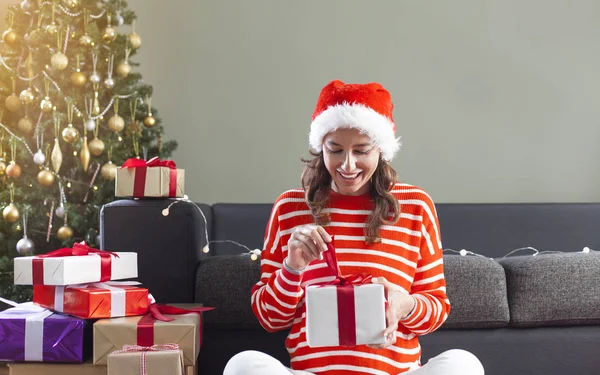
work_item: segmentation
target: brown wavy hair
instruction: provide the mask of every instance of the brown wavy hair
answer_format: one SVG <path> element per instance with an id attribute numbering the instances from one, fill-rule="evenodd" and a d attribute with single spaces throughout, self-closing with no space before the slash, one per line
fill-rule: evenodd
<path id="1" fill-rule="evenodd" d="M 380 242 L 379 229 L 382 225 L 394 225 L 400 218 L 400 207 L 398 201 L 390 192 L 398 178 L 397 173 L 387 161 L 383 160 L 380 155 L 378 165 L 371 179 L 371 187 L 370 192 L 374 205 L 373 211 L 367 220 L 365 235 L 367 243 Z M 306 200 L 317 225 L 324 226 L 330 223 L 330 216 L 321 212 L 327 207 L 332 179 L 325 165 L 322 152 L 316 153 L 310 150 L 313 159 L 301 159 L 305 164 L 301 178 Z"/>

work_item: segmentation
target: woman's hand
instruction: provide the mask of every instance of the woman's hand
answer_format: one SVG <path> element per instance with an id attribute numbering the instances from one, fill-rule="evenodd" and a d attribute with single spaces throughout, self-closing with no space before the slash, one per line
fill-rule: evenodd
<path id="1" fill-rule="evenodd" d="M 326 244 L 332 241 L 331 236 L 320 226 L 310 224 L 297 227 L 288 240 L 288 254 L 285 261 L 289 267 L 295 270 L 302 270 L 307 267 L 309 263 L 317 259 L 323 259 L 322 252 L 328 249 Z"/>
<path id="2" fill-rule="evenodd" d="M 372 282 L 383 285 L 384 286 L 386 298 L 388 302 L 386 313 L 387 328 L 384 330 L 383 334 L 385 338 L 385 343 L 378 345 L 369 345 L 371 348 L 382 349 L 394 344 L 396 341 L 396 332 L 399 326 L 399 321 L 407 317 L 414 308 L 416 303 L 416 299 L 404 291 L 399 289 L 383 277 L 378 277 L 376 278 L 372 278 Z"/>

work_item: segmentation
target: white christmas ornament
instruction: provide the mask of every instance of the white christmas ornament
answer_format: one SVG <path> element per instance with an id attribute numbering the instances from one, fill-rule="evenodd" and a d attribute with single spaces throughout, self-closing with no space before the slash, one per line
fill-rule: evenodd
<path id="1" fill-rule="evenodd" d="M 115 86 L 115 82 L 114 79 L 109 77 L 104 82 L 105 86 L 110 89 L 111 89 Z"/>
<path id="2" fill-rule="evenodd" d="M 99 83 L 101 81 L 101 77 L 97 74 L 95 73 L 90 76 L 90 81 L 93 83 Z"/>
<path id="3" fill-rule="evenodd" d="M 94 131 L 96 127 L 96 123 L 94 119 L 90 118 L 86 121 L 85 126 L 87 131 Z"/>
<path id="4" fill-rule="evenodd" d="M 64 207 L 60 206 L 59 206 L 55 211 L 56 216 L 62 219 L 64 216 L 65 212 Z"/>
<path id="5" fill-rule="evenodd" d="M 34 249 L 34 245 L 33 241 L 26 236 L 23 237 L 23 238 L 18 241 L 16 245 L 16 249 L 19 254 L 23 256 L 31 255 L 33 253 Z"/>
<path id="6" fill-rule="evenodd" d="M 45 163 L 46 159 L 45 155 L 44 154 L 41 150 L 38 150 L 34 155 L 33 159 L 36 165 L 42 165 Z"/>

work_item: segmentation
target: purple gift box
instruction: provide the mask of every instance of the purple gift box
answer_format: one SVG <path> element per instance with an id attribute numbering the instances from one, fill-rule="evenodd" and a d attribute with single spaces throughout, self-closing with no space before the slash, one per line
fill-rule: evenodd
<path id="1" fill-rule="evenodd" d="M 86 360 L 91 356 L 92 348 L 92 322 L 82 319 L 52 312 L 29 303 L 24 303 L 0 312 L 0 361 L 33 362 L 71 362 L 80 363 Z"/>

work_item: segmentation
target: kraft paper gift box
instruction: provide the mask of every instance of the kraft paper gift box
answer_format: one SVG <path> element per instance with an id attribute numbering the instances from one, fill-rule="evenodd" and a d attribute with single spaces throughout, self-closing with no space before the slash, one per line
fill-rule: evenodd
<path id="1" fill-rule="evenodd" d="M 125 346 L 122 350 L 114 352 L 108 355 L 107 361 L 108 375 L 186 375 L 186 369 L 183 362 L 183 352 L 179 350 L 178 345 L 158 345 L 150 347 L 132 346 Z"/>
<path id="2" fill-rule="evenodd" d="M 64 364 L 54 363 L 50 364 L 38 363 L 9 363 L 8 366 L 9 370 L 8 375 L 80 375 L 107 375 L 107 366 L 101 366 L 93 365 L 92 361 L 80 364 Z M 196 375 L 197 372 L 194 366 L 186 366 L 186 375 Z M 0 374 L 4 374 L 1 370 Z"/>
<path id="3" fill-rule="evenodd" d="M 305 292 L 306 322 L 306 335 L 308 347 L 320 347 L 339 346 L 350 347 L 360 345 L 370 345 L 383 344 L 385 340 L 383 333 L 387 326 L 385 311 L 386 307 L 385 294 L 383 285 L 370 283 L 370 276 L 356 275 L 350 275 L 342 276 L 338 266 L 334 248 L 332 244 L 328 244 L 328 250 L 323 255 L 329 267 L 337 276 L 336 280 L 333 285 L 308 285 Z"/>
<path id="4" fill-rule="evenodd" d="M 10 301 L 2 300 L 14 306 L 0 313 L 0 361 L 31 362 L 64 362 L 79 363 L 83 362 L 91 355 L 92 333 L 92 322 L 83 319 L 55 313 L 47 309 L 37 306 L 30 302 L 19 304 Z"/>
<path id="5" fill-rule="evenodd" d="M 94 335 L 93 356 L 93 362 L 97 365 L 106 365 L 108 355 L 121 349 L 126 345 L 134 345 L 147 346 L 169 344 L 177 344 L 183 352 L 185 366 L 195 366 L 201 343 L 201 317 L 197 312 L 179 315 L 164 315 L 174 320 L 168 322 L 152 319 L 148 314 L 143 316 L 103 319 L 96 321 L 93 328 Z"/>
<path id="6" fill-rule="evenodd" d="M 117 282 L 108 282 L 67 286 L 56 286 L 34 285 L 33 294 L 33 302 L 43 307 L 59 312 L 86 319 L 94 319 L 142 315 L 148 311 L 149 302 L 147 289 L 139 287 L 127 285 Z"/>
<path id="7" fill-rule="evenodd" d="M 14 285 L 55 285 L 64 286 L 76 284 L 91 283 L 133 278 L 137 278 L 137 252 L 110 252 L 93 249 L 83 242 L 74 244 L 72 248 L 63 248 L 49 253 L 36 256 L 14 257 Z"/>
<path id="8" fill-rule="evenodd" d="M 107 375 L 107 366 L 95 366 L 90 362 L 78 364 L 46 363 L 11 363 L 8 365 L 10 369 L 9 375 L 41 375 L 39 374 L 48 375 Z"/>
<path id="9" fill-rule="evenodd" d="M 180 198 L 184 196 L 185 184 L 185 170 L 181 169 L 177 169 L 174 162 L 170 160 L 164 160 L 162 161 L 155 157 L 146 162 L 140 159 L 133 158 L 126 161 L 117 171 L 115 183 L 115 196 L 120 197 L 131 197 L 136 198 L 151 197 L 149 198 L 161 197 Z"/>

